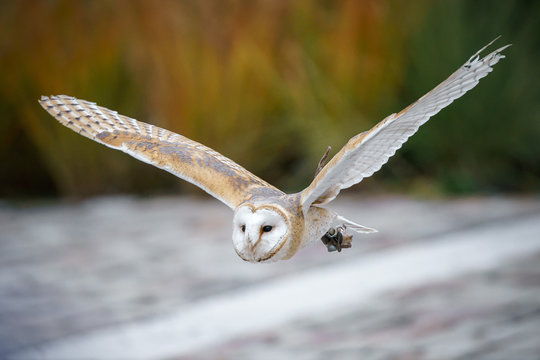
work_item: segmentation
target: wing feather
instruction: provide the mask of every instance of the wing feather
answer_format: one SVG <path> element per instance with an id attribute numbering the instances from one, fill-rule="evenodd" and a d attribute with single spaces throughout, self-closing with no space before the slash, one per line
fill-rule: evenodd
<path id="1" fill-rule="evenodd" d="M 253 194 L 262 193 L 282 196 L 282 192 L 251 173 L 236 163 L 215 151 L 203 145 L 176 133 L 121 115 L 114 111 L 99 106 L 94 103 L 63 95 L 49 97 L 43 96 L 39 101 L 42 107 L 46 110 L 62 124 L 84 136 L 104 145 L 124 152 L 144 162 L 154 165 L 198 186 L 233 209 L 250 198 Z"/>
<path id="2" fill-rule="evenodd" d="M 492 70 L 492 66 L 505 56 L 500 53 L 510 45 L 503 46 L 480 59 L 479 54 L 493 42 L 493 41 L 476 53 L 462 66 L 448 78 L 424 96 L 398 113 L 389 116 L 368 131 L 354 136 L 328 163 L 318 174 L 313 181 L 301 194 L 301 201 L 305 213 L 312 204 L 321 204 L 326 203 L 334 199 L 341 189 L 347 188 L 370 176 L 381 168 L 388 160 L 429 118 L 471 89 Z"/>

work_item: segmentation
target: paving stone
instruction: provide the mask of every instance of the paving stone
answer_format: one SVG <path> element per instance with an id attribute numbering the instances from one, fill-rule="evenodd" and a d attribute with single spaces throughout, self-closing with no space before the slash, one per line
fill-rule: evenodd
<path id="1" fill-rule="evenodd" d="M 382 294 L 381 298 L 369 306 L 337 316 L 325 313 L 316 319 L 293 324 L 237 339 L 210 350 L 176 359 L 210 359 L 214 358 L 231 359 L 248 359 L 254 356 L 263 359 L 296 357 L 310 359 L 437 359 L 538 359 L 540 355 L 540 344 L 537 339 L 540 332 L 540 287 L 530 278 L 540 279 L 540 253 L 507 265 L 504 269 L 496 269 L 493 274 L 478 273 L 438 283 Z"/>
<path id="2" fill-rule="evenodd" d="M 359 223 L 379 229 L 380 233 L 355 239 L 353 248 L 340 254 L 329 254 L 320 243 L 301 250 L 293 260 L 274 264 L 253 265 L 242 262 L 235 254 L 230 239 L 231 210 L 215 201 L 188 197 L 140 199 L 128 197 L 99 198 L 75 204 L 25 205 L 2 204 L 0 212 L 0 356 L 121 323 L 144 321 L 212 296 L 233 291 L 308 269 L 335 264 L 369 254 L 422 242 L 429 243 L 436 235 L 507 222 L 540 213 L 540 201 L 536 199 L 476 198 L 449 200 L 421 200 L 398 197 L 361 197 L 348 195 L 340 197 L 331 207 Z M 297 358 L 434 359 L 487 358 L 509 354 L 523 354 L 527 359 L 539 352 L 531 333 L 539 333 L 540 276 L 537 257 L 532 257 L 500 270 L 389 293 L 375 303 L 339 316 L 324 313 L 317 320 L 301 322 L 226 343 L 190 358 Z"/>

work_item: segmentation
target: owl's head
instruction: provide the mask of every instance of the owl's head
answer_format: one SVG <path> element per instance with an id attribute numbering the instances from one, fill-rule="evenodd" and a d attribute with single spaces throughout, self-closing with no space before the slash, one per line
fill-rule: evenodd
<path id="1" fill-rule="evenodd" d="M 271 205 L 254 206 L 250 204 L 245 204 L 236 209 L 233 221 L 233 232 L 232 236 L 234 248 L 237 253 L 243 260 L 251 262 L 260 262 L 276 260 L 274 257 L 284 246 L 287 240 L 289 232 L 289 222 L 285 213 L 279 207 Z"/>

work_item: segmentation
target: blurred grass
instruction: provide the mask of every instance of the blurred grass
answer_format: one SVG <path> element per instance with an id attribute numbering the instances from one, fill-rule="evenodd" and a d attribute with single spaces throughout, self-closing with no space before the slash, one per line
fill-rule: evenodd
<path id="1" fill-rule="evenodd" d="M 93 101 L 126 115 L 176 131 L 216 149 L 268 181 L 288 191 L 298 191 L 309 183 L 319 158 L 329 144 L 335 153 L 353 135 L 362 131 L 417 99 L 461 65 L 471 54 L 499 34 L 504 36 L 497 44 L 514 43 L 503 62 L 469 94 L 450 106 L 419 131 L 381 172 L 358 189 L 396 189 L 427 193 L 449 193 L 537 191 L 540 187 L 540 109 L 538 16 L 540 8 L 537 2 L 445 1 L 394 2 L 390 1 L 188 1 L 32 1 L 0 2 L 0 160 L 4 166 L 0 176 L 0 196 L 81 196 L 119 192 L 194 191 L 194 187 L 159 170 L 83 138 L 60 126 L 36 102 L 41 94 L 66 94 Z"/>

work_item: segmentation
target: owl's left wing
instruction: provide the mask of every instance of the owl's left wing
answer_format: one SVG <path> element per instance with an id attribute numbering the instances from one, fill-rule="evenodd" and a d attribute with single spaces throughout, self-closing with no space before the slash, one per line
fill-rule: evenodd
<path id="1" fill-rule="evenodd" d="M 448 78 L 428 93 L 399 113 L 390 115 L 368 131 L 364 132 L 353 137 L 328 163 L 317 175 L 311 184 L 301 192 L 301 202 L 305 214 L 312 204 L 324 204 L 334 199 L 341 189 L 347 188 L 378 171 L 412 134 L 432 116 L 471 89 L 492 70 L 492 66 L 505 56 L 499 53 L 510 45 L 503 46 L 480 59 L 479 54 L 493 42 L 493 41 L 476 53 L 462 66 Z"/>
<path id="2" fill-rule="evenodd" d="M 154 165 L 196 185 L 234 209 L 255 194 L 280 195 L 284 193 L 251 173 L 236 163 L 215 151 L 203 145 L 176 133 L 121 115 L 116 112 L 87 101 L 63 95 L 47 97 L 43 96 L 39 101 L 42 107 L 46 110 L 62 124 L 80 134 L 106 146 L 122 151 L 144 162 Z"/>

